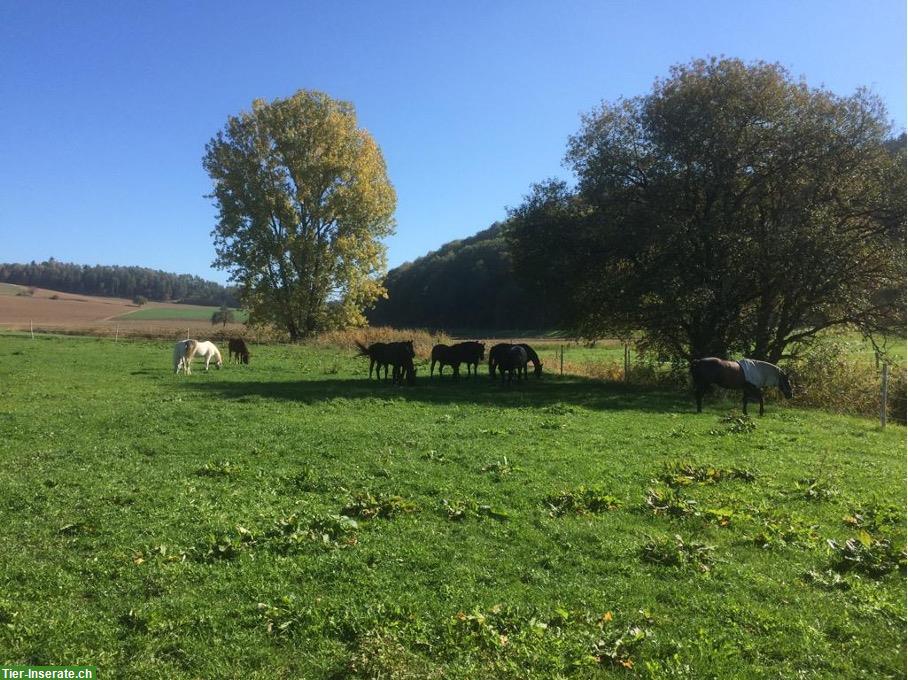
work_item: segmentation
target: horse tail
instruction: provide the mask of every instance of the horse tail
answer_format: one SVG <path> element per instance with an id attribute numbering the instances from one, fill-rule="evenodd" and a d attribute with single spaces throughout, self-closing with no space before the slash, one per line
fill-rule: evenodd
<path id="1" fill-rule="evenodd" d="M 190 362 L 198 350 L 198 342 L 194 340 L 186 339 L 184 347 L 184 359 Z"/>

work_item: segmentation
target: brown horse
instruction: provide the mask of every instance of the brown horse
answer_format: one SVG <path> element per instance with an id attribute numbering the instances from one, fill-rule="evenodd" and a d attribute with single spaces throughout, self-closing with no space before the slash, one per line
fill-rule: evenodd
<path id="1" fill-rule="evenodd" d="M 250 353 L 247 346 L 242 338 L 230 338 L 228 344 L 228 353 L 230 361 L 241 361 L 245 364 L 249 364 Z"/>
<path id="2" fill-rule="evenodd" d="M 740 389 L 743 393 L 743 413 L 747 414 L 748 399 L 760 404 L 759 416 L 764 414 L 764 406 L 763 387 L 777 386 L 788 400 L 792 395 L 791 384 L 786 374 L 773 364 L 746 359 L 740 361 L 732 361 L 711 357 L 693 360 L 690 368 L 693 380 L 698 413 L 702 412 L 702 398 L 711 383 L 727 389 Z"/>

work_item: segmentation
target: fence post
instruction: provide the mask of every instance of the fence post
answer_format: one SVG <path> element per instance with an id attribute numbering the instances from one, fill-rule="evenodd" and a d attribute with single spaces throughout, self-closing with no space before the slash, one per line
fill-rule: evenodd
<path id="1" fill-rule="evenodd" d="M 30 329 L 31 339 L 34 340 L 34 334 L 33 325 L 33 321 L 30 321 Z"/>
<path id="2" fill-rule="evenodd" d="M 626 342 L 624 345 L 624 381 L 626 384 L 629 380 L 629 369 L 630 357 L 629 346 Z"/>
<path id="3" fill-rule="evenodd" d="M 115 342 L 118 342 L 119 329 L 119 325 L 117 325 L 116 328 Z"/>
<path id="4" fill-rule="evenodd" d="M 563 375 L 563 372 L 564 346 L 560 344 L 560 375 L 564 376 Z"/>
<path id="5" fill-rule="evenodd" d="M 881 428 L 885 428 L 887 423 L 888 407 L 888 389 L 889 367 L 889 363 L 884 363 L 882 371 L 881 392 L 880 419 Z"/>

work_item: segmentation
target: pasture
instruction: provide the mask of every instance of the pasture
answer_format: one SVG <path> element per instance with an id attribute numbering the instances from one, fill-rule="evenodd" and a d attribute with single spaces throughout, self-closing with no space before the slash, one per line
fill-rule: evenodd
<path id="1" fill-rule="evenodd" d="M 764 418 L 741 418 L 736 394 L 707 401 L 698 416 L 690 392 L 639 388 L 550 375 L 507 389 L 487 378 L 431 381 L 422 356 L 415 387 L 367 382 L 368 362 L 349 349 L 251 345 L 252 362 L 175 377 L 171 367 L 172 342 L 0 334 L 0 658 L 16 664 L 95 664 L 102 676 L 315 678 L 798 677 L 905 677 L 905 428 L 894 425 L 880 432 L 875 421 L 793 408 L 770 398 Z"/>
<path id="2" fill-rule="evenodd" d="M 140 308 L 129 299 L 65 293 L 39 288 L 31 295 L 19 295 L 27 288 L 4 283 L 0 288 L 0 328 L 7 330 L 28 330 L 32 327 L 37 331 L 126 337 L 186 337 L 187 327 L 193 335 L 206 337 L 219 332 L 236 333 L 243 329 L 242 323 L 246 318 L 245 312 L 235 311 L 236 321 L 227 325 L 225 330 L 220 324 L 212 327 L 210 320 L 217 307 L 185 305 L 175 303 L 151 302 Z"/>
<path id="3" fill-rule="evenodd" d="M 207 306 L 181 305 L 161 305 L 149 306 L 122 315 L 116 318 L 122 321 L 178 321 L 185 320 L 210 322 L 211 316 L 220 308 Z M 244 323 L 247 318 L 247 313 L 241 310 L 234 309 L 235 323 Z"/>

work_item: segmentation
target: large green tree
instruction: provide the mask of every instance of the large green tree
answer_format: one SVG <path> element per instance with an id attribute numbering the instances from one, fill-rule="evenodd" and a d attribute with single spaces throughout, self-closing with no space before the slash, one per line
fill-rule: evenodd
<path id="1" fill-rule="evenodd" d="M 603 105 L 583 118 L 581 130 L 569 140 L 566 161 L 579 178 L 576 193 L 554 182 L 536 186 L 524 205 L 513 212 L 512 242 L 517 270 L 527 280 L 556 280 L 547 274 L 547 253 L 559 253 L 553 263 L 562 272 L 566 322 L 586 335 L 642 329 L 650 346 L 675 357 L 743 354 L 774 361 L 825 328 L 849 323 L 871 334 L 904 319 L 905 243 L 905 144 L 891 144 L 892 132 L 881 101 L 864 90 L 846 98 L 795 80 L 779 65 L 714 59 L 677 66 L 645 96 Z"/>
<path id="2" fill-rule="evenodd" d="M 219 211 L 219 221 L 213 232 L 217 257 L 213 265 L 229 271 L 231 280 L 237 283 L 251 323 L 270 323 L 285 329 L 293 340 L 311 335 L 319 329 L 364 323 L 363 310 L 384 293 L 379 279 L 385 267 L 385 249 L 380 239 L 393 233 L 396 198 L 381 152 L 368 132 L 358 127 L 353 105 L 319 92 L 301 90 L 293 96 L 269 102 L 254 100 L 251 111 L 230 117 L 226 125 L 207 145 L 203 164 L 214 183 L 213 197 Z"/>

